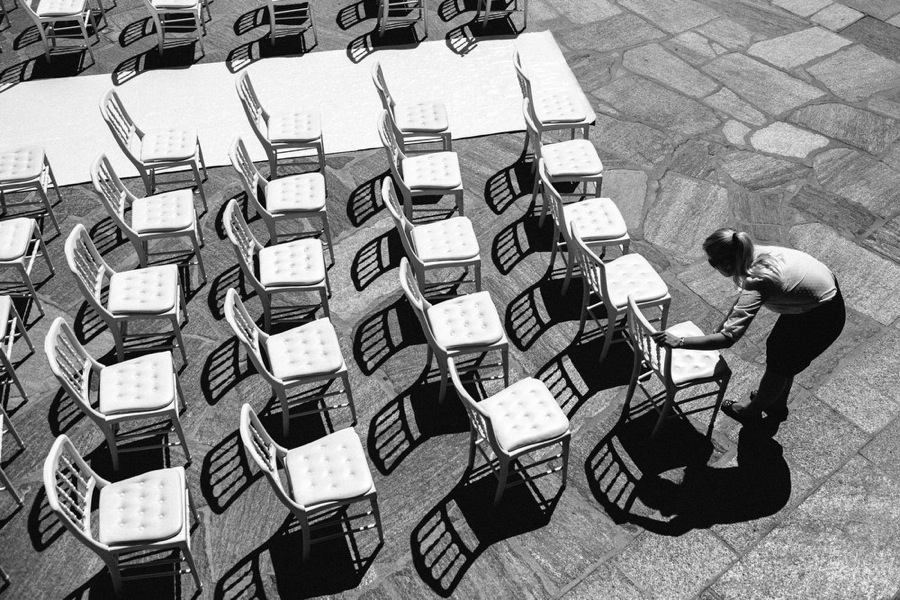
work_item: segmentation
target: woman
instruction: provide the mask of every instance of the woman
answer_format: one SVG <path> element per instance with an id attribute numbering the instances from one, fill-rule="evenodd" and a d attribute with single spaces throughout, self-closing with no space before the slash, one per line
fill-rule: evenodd
<path id="1" fill-rule="evenodd" d="M 766 369 L 757 389 L 746 402 L 724 401 L 722 407 L 723 413 L 744 424 L 758 420 L 763 412 L 780 420 L 787 418 L 787 401 L 794 377 L 805 369 L 836 340 L 843 328 L 846 316 L 844 303 L 835 277 L 827 267 L 812 256 L 798 250 L 772 246 L 756 246 L 747 233 L 724 228 L 712 233 L 702 244 L 710 265 L 722 275 L 733 279 L 741 292 L 723 324 L 711 335 L 681 338 L 666 331 L 654 333 L 655 342 L 667 347 L 707 350 L 716 350 L 729 347 L 741 338 L 762 305 L 780 315 L 766 342 Z"/>

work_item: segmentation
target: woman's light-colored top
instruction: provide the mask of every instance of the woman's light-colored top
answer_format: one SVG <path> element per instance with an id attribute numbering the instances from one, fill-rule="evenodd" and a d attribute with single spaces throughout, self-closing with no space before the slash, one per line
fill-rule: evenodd
<path id="1" fill-rule="evenodd" d="M 837 288 L 834 276 L 828 267 L 810 255 L 798 250 L 773 246 L 756 246 L 754 262 L 750 270 L 752 274 L 743 281 L 741 293 L 718 332 L 734 340 L 741 338 L 762 305 L 779 314 L 798 314 L 810 311 L 830 300 L 837 294 Z M 763 271 L 766 276 L 758 276 Z"/>

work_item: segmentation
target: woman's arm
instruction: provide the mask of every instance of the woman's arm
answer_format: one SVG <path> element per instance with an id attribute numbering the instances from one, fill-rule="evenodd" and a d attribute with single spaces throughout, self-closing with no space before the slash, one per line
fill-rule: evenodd
<path id="1" fill-rule="evenodd" d="M 715 333 L 703 336 L 685 337 L 684 338 L 672 334 L 667 331 L 662 331 L 651 334 L 656 343 L 665 347 L 671 347 L 698 350 L 716 350 L 731 347 L 735 341 L 721 333 Z"/>

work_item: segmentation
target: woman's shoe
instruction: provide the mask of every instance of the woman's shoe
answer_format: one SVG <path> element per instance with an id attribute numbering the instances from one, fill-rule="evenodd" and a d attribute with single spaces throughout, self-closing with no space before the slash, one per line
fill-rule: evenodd
<path id="1" fill-rule="evenodd" d="M 750 415 L 739 412 L 735 409 L 737 405 L 735 401 L 731 400 L 724 400 L 721 406 L 722 412 L 734 420 L 744 425 L 756 424 L 761 421 L 760 415 Z"/>

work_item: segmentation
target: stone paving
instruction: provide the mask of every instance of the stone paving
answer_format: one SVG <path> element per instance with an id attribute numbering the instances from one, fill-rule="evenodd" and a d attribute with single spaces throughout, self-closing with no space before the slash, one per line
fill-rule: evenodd
<path id="1" fill-rule="evenodd" d="M 729 308 L 735 291 L 701 257 L 700 242 L 715 227 L 734 224 L 762 241 L 793 246 L 815 255 L 835 270 L 848 304 L 848 323 L 839 341 L 796 380 L 787 421 L 780 426 L 742 429 L 721 414 L 707 442 L 710 411 L 671 421 L 651 445 L 652 414 L 621 419 L 632 355 L 622 343 L 598 364 L 599 335 L 576 339 L 580 281 L 563 297 L 559 273 L 547 276 L 551 232 L 530 209 L 531 179 L 520 133 L 453 142 L 462 162 L 467 215 L 473 218 L 482 248 L 485 280 L 512 343 L 512 379 L 535 375 L 547 384 L 571 419 L 573 438 L 568 486 L 561 492 L 554 477 L 510 491 L 499 508 L 492 507 L 493 481 L 466 477 L 467 417 L 453 394 L 438 405 L 436 376 L 424 372 L 424 339 L 397 283 L 401 246 L 375 190 L 387 169 L 382 151 L 328 156 L 329 210 L 336 239 L 332 310 L 360 413 L 359 425 L 376 481 L 386 532 L 382 548 L 372 532 L 315 545 L 308 563 L 301 562 L 299 538 L 266 482 L 246 462 L 236 430 L 241 403 L 266 408 L 270 390 L 239 356 L 221 310 L 225 291 L 241 281 L 220 222 L 225 200 L 243 197 L 232 169 L 212 169 L 205 189 L 212 205 L 203 219 L 208 284 L 189 284 L 188 365 L 180 374 L 190 406 L 183 419 L 195 459 L 186 472 L 203 520 L 192 538 L 206 597 L 517 598 L 888 598 L 900 596 L 900 374 L 900 62 L 900 3 L 893 0 L 537 0 L 532 2 L 528 30 L 551 29 L 599 116 L 590 133 L 608 169 L 603 191 L 620 206 L 637 250 L 661 272 L 673 295 L 671 323 L 689 319 L 711 331 Z M 115 476 L 99 432 L 58 389 L 41 352 L 25 357 L 19 342 L 16 355 L 31 401 L 8 397 L 9 410 L 29 445 L 19 454 L 7 435 L 3 465 L 27 499 L 22 510 L 2 495 L 0 562 L 13 578 L 0 594 L 10 598 L 101 598 L 112 589 L 102 563 L 57 524 L 41 488 L 39 467 L 55 435 L 67 433 L 102 475 L 121 477 L 184 461 L 181 452 L 127 455 Z M 158 59 L 143 6 L 135 0 L 119 0 L 102 31 L 95 66 L 78 51 L 44 62 L 35 31 L 19 7 L 0 33 L 0 83 L 84 73 L 139 76 L 144 69 L 187 66 L 199 50 L 187 43 Z M 245 62 L 298 51 L 300 39 L 269 44 L 263 9 L 233 0 L 214 0 L 204 61 Z M 65 316 L 98 356 L 114 361 L 111 339 L 85 304 L 64 267 L 63 237 L 50 234 L 49 248 L 57 273 L 35 269 L 48 316 L 28 310 L 28 329 L 39 344 L 54 316 Z M 346 50 L 351 60 L 373 50 L 374 2 L 318 1 L 319 50 Z M 86 186 L 63 189 L 62 235 L 84 222 L 114 268 L 131 268 L 136 260 Z M 473 28 L 475 2 L 447 0 L 429 9 L 429 36 L 463 52 L 483 35 L 514 35 L 508 22 Z M 728 397 L 746 397 L 763 370 L 765 337 L 775 318 L 763 313 L 742 341 L 724 354 L 734 372 Z M 186 576 L 127 587 L 128 597 L 192 597 L 194 584 Z M 288 447 L 323 435 L 327 426 L 319 418 L 298 420 Z M 410 30 L 390 34 L 382 44 L 416 43 Z M 264 421 L 277 430 L 277 408 Z"/>

